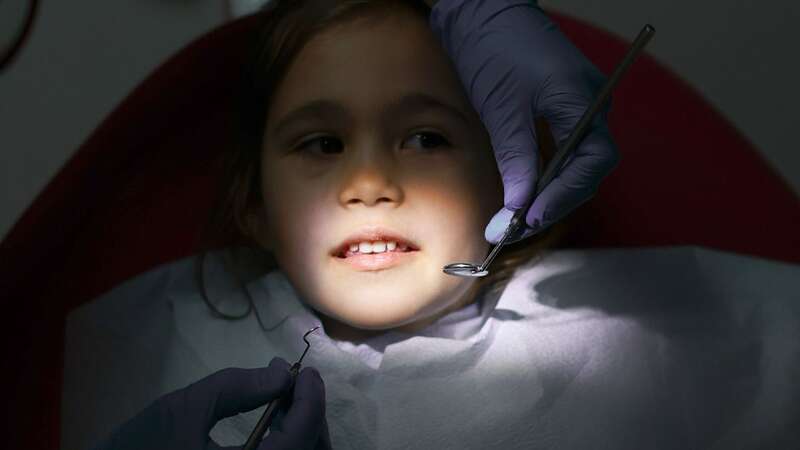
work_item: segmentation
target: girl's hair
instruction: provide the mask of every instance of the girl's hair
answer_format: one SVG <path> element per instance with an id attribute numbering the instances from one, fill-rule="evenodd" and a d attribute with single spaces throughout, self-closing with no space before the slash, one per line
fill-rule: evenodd
<path id="1" fill-rule="evenodd" d="M 253 220 L 257 220 L 253 214 L 262 202 L 260 163 L 267 112 L 276 88 L 284 76 L 290 64 L 308 40 L 322 30 L 358 19 L 370 18 L 375 21 L 376 15 L 385 15 L 404 7 L 418 14 L 427 21 L 430 9 L 422 0 L 272 0 L 255 16 L 259 23 L 250 39 L 248 57 L 243 68 L 241 82 L 236 94 L 235 129 L 234 143 L 221 154 L 224 167 L 219 194 L 209 220 L 200 236 L 200 256 L 196 261 L 196 273 L 205 301 L 215 314 L 227 318 L 240 318 L 246 316 L 252 307 L 242 316 L 228 316 L 217 311 L 208 299 L 202 269 L 206 253 L 214 249 L 224 248 L 223 259 L 226 269 L 244 283 L 278 268 L 277 262 L 271 253 L 260 246 L 254 236 Z M 541 256 L 542 252 L 559 242 L 568 229 L 567 222 L 561 221 L 532 237 L 504 247 L 492 264 L 490 274 L 477 280 L 480 289 L 502 285 L 510 278 L 516 268 Z M 540 142 L 542 154 L 545 158 L 552 155 L 554 146 L 544 123 L 537 120 L 537 135 L 546 138 Z M 540 158 L 540 166 L 547 161 Z"/>

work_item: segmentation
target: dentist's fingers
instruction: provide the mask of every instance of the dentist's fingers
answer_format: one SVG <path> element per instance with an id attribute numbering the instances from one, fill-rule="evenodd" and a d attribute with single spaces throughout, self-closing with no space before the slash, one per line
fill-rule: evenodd
<path id="1" fill-rule="evenodd" d="M 302 369 L 297 378 L 294 389 L 291 405 L 278 426 L 271 427 L 269 434 L 259 446 L 259 450 L 282 449 L 313 450 L 316 446 L 321 434 L 325 437 L 322 427 L 327 425 L 325 418 L 325 390 L 324 383 L 318 371 L 312 367 L 307 367 Z"/>
<path id="2" fill-rule="evenodd" d="M 606 127 L 599 127 L 585 137 L 575 152 L 558 174 L 545 188 L 536 199 L 526 216 L 526 223 L 539 223 L 540 227 L 537 232 L 545 229 L 564 218 L 595 195 L 601 182 L 619 163 L 619 155 Z"/>
<path id="3" fill-rule="evenodd" d="M 209 430 L 220 420 L 237 414 L 255 409 L 274 399 L 278 398 L 289 388 L 291 379 L 289 372 L 290 364 L 281 358 L 274 357 L 267 368 L 244 369 L 240 368 L 229 368 L 219 371 L 196 384 L 197 388 L 205 390 L 203 398 L 216 399 L 210 403 Z M 194 384 L 188 388 L 191 397 Z"/>

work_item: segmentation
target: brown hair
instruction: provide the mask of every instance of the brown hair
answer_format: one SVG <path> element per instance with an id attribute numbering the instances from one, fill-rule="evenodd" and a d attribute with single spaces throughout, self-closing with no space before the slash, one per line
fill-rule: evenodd
<path id="1" fill-rule="evenodd" d="M 371 17 L 402 7 L 409 8 L 427 19 L 431 9 L 421 0 L 274 0 L 256 15 L 259 23 L 252 37 L 236 100 L 236 134 L 234 143 L 223 156 L 224 169 L 219 196 L 203 235 L 201 249 L 205 249 L 198 260 L 197 272 L 201 290 L 206 301 L 216 314 L 228 318 L 240 318 L 249 314 L 249 310 L 242 316 L 228 316 L 219 312 L 209 303 L 202 277 L 202 264 L 207 251 L 219 247 L 225 247 L 230 258 L 228 270 L 245 282 L 278 268 L 275 258 L 256 241 L 250 217 L 256 206 L 262 203 L 260 164 L 262 141 L 271 97 L 295 57 L 309 39 L 322 30 L 357 19 Z M 562 221 L 532 237 L 504 247 L 492 264 L 490 275 L 477 280 L 479 290 L 488 286 L 500 286 L 510 278 L 516 268 L 527 263 L 558 242 L 568 229 Z M 546 138 L 540 141 L 542 155 L 546 158 L 553 153 L 552 141 L 543 122 L 537 121 L 537 134 Z M 540 158 L 540 164 L 547 161 Z"/>

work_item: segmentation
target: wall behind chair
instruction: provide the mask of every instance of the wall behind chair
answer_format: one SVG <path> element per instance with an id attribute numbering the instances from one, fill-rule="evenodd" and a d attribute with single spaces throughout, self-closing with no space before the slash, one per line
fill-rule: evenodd
<path id="1" fill-rule="evenodd" d="M 226 20 L 223 0 L 135 0 L 111 2 L 96 0 L 70 1 L 42 0 L 31 36 L 13 66 L 0 75 L 0 235 L 1 239 L 42 189 L 107 114 L 160 63 L 183 46 Z M 800 152 L 795 137 L 795 105 L 800 105 L 800 67 L 795 36 L 790 25 L 800 20 L 800 2 L 777 0 L 771 2 L 714 0 L 695 2 L 684 0 L 540 0 L 541 6 L 582 18 L 630 40 L 647 21 L 656 27 L 657 34 L 647 50 L 690 82 L 749 138 L 796 192 L 800 195 Z M 239 13 L 263 0 L 239 0 Z M 16 0 L 0 1 L 0 13 Z"/>
<path id="2" fill-rule="evenodd" d="M 94 0 L 40 0 L 37 16 L 28 39 L 13 64 L 0 75 L 0 236 L 4 237 L 36 196 L 102 120 L 161 62 L 200 35 L 225 21 L 223 3 L 219 0 L 138 0 L 116 1 Z M 4 0 L 0 4 L 20 2 L 26 0 Z"/>

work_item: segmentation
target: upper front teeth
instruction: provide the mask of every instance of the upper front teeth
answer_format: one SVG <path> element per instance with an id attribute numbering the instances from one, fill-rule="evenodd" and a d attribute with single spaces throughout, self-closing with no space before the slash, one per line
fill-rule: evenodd
<path id="1" fill-rule="evenodd" d="M 381 241 L 371 242 L 362 242 L 358 244 L 350 244 L 350 252 L 369 253 L 379 253 L 387 251 L 392 251 L 396 249 L 397 243 L 393 241 L 385 242 Z"/>

